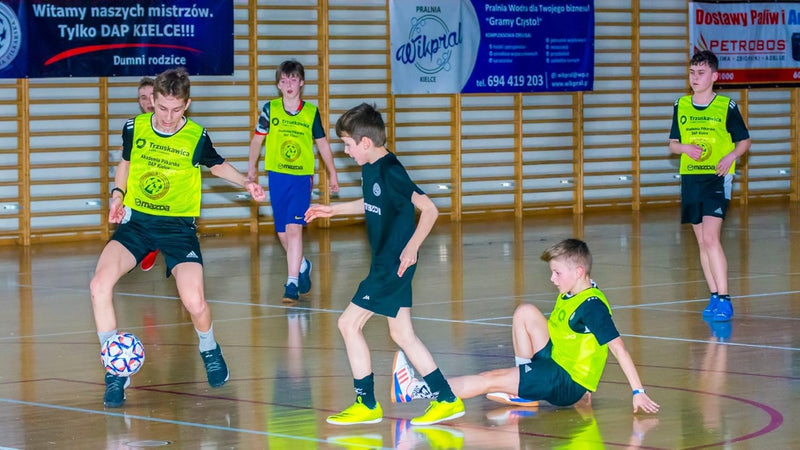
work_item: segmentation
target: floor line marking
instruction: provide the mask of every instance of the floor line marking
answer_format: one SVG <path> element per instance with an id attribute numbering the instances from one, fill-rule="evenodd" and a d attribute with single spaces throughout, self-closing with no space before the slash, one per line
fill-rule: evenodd
<path id="1" fill-rule="evenodd" d="M 141 420 L 175 425 L 234 432 L 248 434 L 263 436 L 270 436 L 305 441 L 321 443 L 329 443 L 324 439 L 315 438 L 262 431 L 204 424 L 166 419 L 144 416 L 120 413 L 57 405 L 35 402 L 24 401 L 6 398 L 0 398 L 0 402 L 27 406 L 31 406 L 98 415 Z M 370 448 L 376 448 L 371 446 L 357 444 L 349 444 L 357 447 Z"/>

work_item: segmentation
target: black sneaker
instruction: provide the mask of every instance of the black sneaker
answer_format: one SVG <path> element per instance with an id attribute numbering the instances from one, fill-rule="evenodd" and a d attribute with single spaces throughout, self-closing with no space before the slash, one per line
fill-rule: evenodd
<path id="1" fill-rule="evenodd" d="M 223 385 L 228 381 L 230 374 L 227 366 L 222 354 L 219 344 L 217 346 L 214 350 L 200 352 L 206 369 L 208 382 L 211 387 L 219 387 Z"/>
<path id="2" fill-rule="evenodd" d="M 311 281 L 310 277 L 312 269 L 312 264 L 310 260 L 304 258 L 307 265 L 306 270 L 299 273 L 298 282 L 298 286 L 299 294 L 306 294 L 310 291 L 311 287 Z"/>
<path id="3" fill-rule="evenodd" d="M 116 408 L 123 406 L 126 398 L 125 389 L 130 385 L 130 377 L 123 377 L 114 375 L 106 372 L 105 379 L 106 388 L 103 401 L 105 407 Z"/>

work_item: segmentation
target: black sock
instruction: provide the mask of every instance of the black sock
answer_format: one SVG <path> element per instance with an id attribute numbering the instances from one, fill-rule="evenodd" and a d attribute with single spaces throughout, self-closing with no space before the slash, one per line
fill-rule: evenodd
<path id="1" fill-rule="evenodd" d="M 719 296 L 718 292 L 711 292 L 711 296 L 714 297 L 719 297 Z"/>
<path id="2" fill-rule="evenodd" d="M 354 389 L 357 396 L 361 398 L 361 402 L 370 409 L 374 409 L 377 403 L 374 394 L 374 373 L 371 374 L 361 379 L 354 379 Z"/>
<path id="3" fill-rule="evenodd" d="M 730 301 L 731 299 L 729 294 L 722 294 L 724 295 L 719 295 L 719 300 L 722 301 Z"/>
<path id="4" fill-rule="evenodd" d="M 426 382 L 432 391 L 437 393 L 437 401 L 443 402 L 441 401 L 451 402 L 455 401 L 456 397 L 452 391 L 450 386 L 439 369 L 437 369 L 423 377 L 425 382 Z"/>

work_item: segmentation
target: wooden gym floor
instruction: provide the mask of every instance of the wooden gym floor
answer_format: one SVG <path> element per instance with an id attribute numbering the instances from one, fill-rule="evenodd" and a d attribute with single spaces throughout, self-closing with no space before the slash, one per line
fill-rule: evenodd
<path id="1" fill-rule="evenodd" d="M 190 320 L 175 297 L 174 281 L 165 280 L 161 256 L 152 272 L 131 271 L 116 288 L 115 303 L 120 329 L 138 334 L 146 348 L 146 363 L 133 379 L 124 408 L 103 409 L 103 375 L 87 288 L 102 242 L 0 248 L 0 448 L 112 449 L 163 446 L 167 448 L 505 448 L 797 448 L 800 434 L 800 207 L 773 204 L 733 208 L 722 230 L 736 315 L 729 325 L 711 326 L 700 317 L 707 295 L 691 228 L 679 225 L 676 208 L 640 213 L 600 213 L 438 225 L 422 247 L 414 290 L 414 326 L 447 377 L 513 365 L 509 319 L 516 305 L 528 301 L 549 312 L 556 293 L 539 253 L 547 246 L 567 236 L 586 239 L 595 257 L 593 276 L 614 306 L 614 317 L 650 395 L 663 407 L 657 415 L 631 414 L 630 388 L 612 355 L 591 408 L 514 409 L 480 398 L 468 400 L 465 417 L 429 430 L 410 430 L 407 420 L 423 411 L 426 403 L 390 404 L 389 397 L 392 356 L 395 350 L 383 318 L 374 317 L 364 329 L 372 350 L 377 395 L 386 416 L 381 424 L 347 427 L 328 425 L 324 418 L 353 402 L 352 378 L 335 321 L 368 269 L 369 253 L 363 226 L 306 231 L 306 254 L 314 263 L 312 294 L 292 308 L 281 303 L 286 261 L 275 236 L 202 237 L 206 268 L 206 295 L 213 309 L 215 333 L 232 371 L 230 382 L 218 389 L 208 388 Z"/>

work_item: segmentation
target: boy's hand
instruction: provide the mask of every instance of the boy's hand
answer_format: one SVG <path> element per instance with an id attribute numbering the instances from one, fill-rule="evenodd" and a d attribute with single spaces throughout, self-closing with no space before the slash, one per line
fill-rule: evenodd
<path id="1" fill-rule="evenodd" d="M 124 218 L 125 214 L 125 210 L 123 205 L 123 201 L 120 197 L 116 197 L 112 199 L 110 206 L 108 218 L 109 223 L 121 223 Z"/>
<path id="2" fill-rule="evenodd" d="M 418 248 L 411 248 L 408 244 L 403 250 L 400 256 L 400 265 L 397 273 L 398 277 L 402 277 L 406 270 L 417 262 Z"/>
<path id="3" fill-rule="evenodd" d="M 336 172 L 334 172 L 330 175 L 329 182 L 329 186 L 330 192 L 339 192 L 339 187 L 338 176 Z"/>
<path id="4" fill-rule="evenodd" d="M 682 147 L 684 153 L 694 160 L 698 160 L 702 155 L 702 148 L 698 146 L 691 144 L 684 144 Z"/>
<path id="5" fill-rule="evenodd" d="M 247 179 L 249 181 L 244 183 L 244 186 L 250 194 L 253 199 L 254 200 L 259 202 L 265 200 L 266 195 L 262 186 L 252 180 Z"/>
<path id="6" fill-rule="evenodd" d="M 643 412 L 650 413 L 655 413 L 659 411 L 660 406 L 648 397 L 646 393 L 641 393 L 633 396 L 633 412 L 635 413 L 641 408 Z"/>
<path id="7" fill-rule="evenodd" d="M 252 166 L 248 168 L 247 179 L 251 180 L 249 181 L 257 182 L 258 177 L 256 168 Z"/>
<path id="8" fill-rule="evenodd" d="M 730 153 L 720 160 L 716 167 L 716 175 L 723 176 L 727 175 L 734 160 L 734 159 Z"/>
<path id="9" fill-rule="evenodd" d="M 311 205 L 305 213 L 304 218 L 305 222 L 309 223 L 318 218 L 325 218 L 332 217 L 334 213 L 333 207 L 329 205 L 313 204 L 315 205 Z"/>

